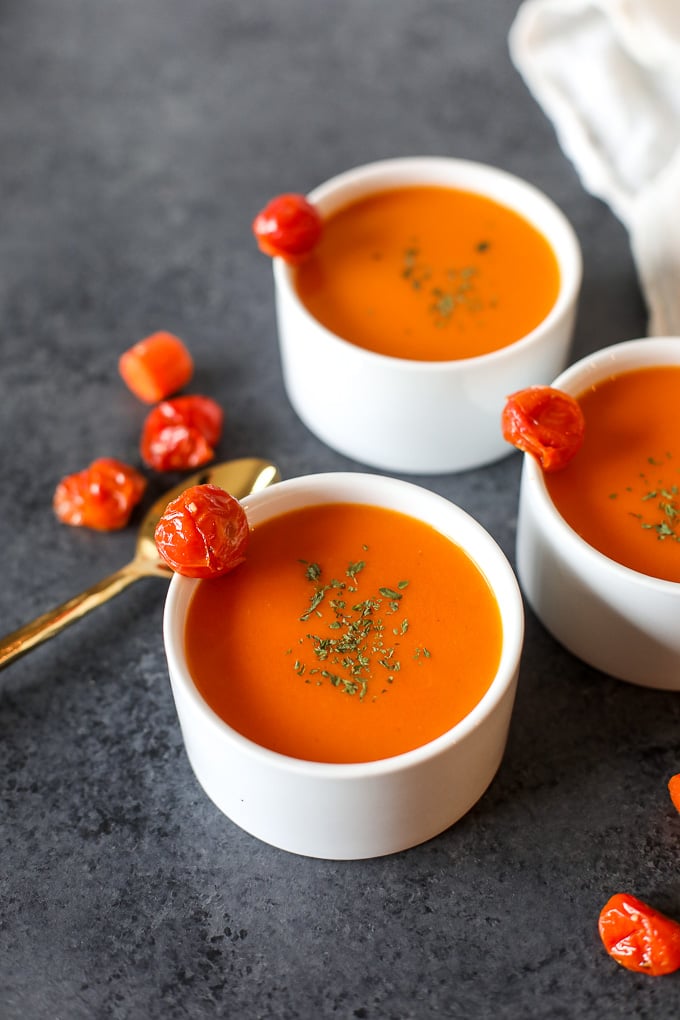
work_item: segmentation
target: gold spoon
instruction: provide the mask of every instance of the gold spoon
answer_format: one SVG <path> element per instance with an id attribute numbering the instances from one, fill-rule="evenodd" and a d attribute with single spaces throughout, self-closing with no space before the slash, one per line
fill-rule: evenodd
<path id="1" fill-rule="evenodd" d="M 210 483 L 223 488 L 238 499 L 265 488 L 280 479 L 277 467 L 271 462 L 256 458 L 244 458 L 207 466 L 199 472 L 185 479 L 158 499 L 147 512 L 138 531 L 135 554 L 130 563 L 86 590 L 0 640 L 0 670 L 32 648 L 57 634 L 67 626 L 120 592 L 137 579 L 147 576 L 158 576 L 170 579 L 172 571 L 161 559 L 157 551 L 154 538 L 155 528 L 168 503 L 189 486 Z"/>

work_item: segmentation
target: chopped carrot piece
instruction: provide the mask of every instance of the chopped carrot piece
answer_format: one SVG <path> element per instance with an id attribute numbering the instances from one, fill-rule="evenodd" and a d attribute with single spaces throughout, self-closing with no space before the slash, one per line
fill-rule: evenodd
<path id="1" fill-rule="evenodd" d="M 676 809 L 680 812 L 680 774 L 675 774 L 670 779 L 668 783 L 668 788 L 671 800 Z"/>
<path id="2" fill-rule="evenodd" d="M 128 388 L 145 403 L 151 404 L 156 403 L 175 393 L 189 382 L 193 374 L 193 360 L 182 340 L 169 332 L 159 331 L 141 340 L 120 356 L 119 363 L 119 371 Z"/>

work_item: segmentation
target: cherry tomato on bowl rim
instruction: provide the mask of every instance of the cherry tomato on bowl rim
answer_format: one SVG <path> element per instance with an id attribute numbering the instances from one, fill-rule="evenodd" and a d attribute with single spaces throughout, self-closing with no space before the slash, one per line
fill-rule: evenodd
<path id="1" fill-rule="evenodd" d="M 520 450 L 533 456 L 545 472 L 556 471 L 565 467 L 581 448 L 585 434 L 585 423 L 582 410 L 576 398 L 558 389 L 549 386 L 535 385 L 510 394 L 502 411 L 501 422 L 503 438 Z"/>
<path id="2" fill-rule="evenodd" d="M 155 529 L 155 542 L 160 555 L 173 571 L 184 576 L 203 579 L 217 577 L 229 572 L 244 560 L 250 537 L 250 529 L 245 510 L 237 499 L 220 487 L 208 483 L 189 487 L 168 505 Z"/>
<path id="3" fill-rule="evenodd" d="M 322 232 L 322 220 L 316 207 L 309 202 L 304 195 L 293 193 L 285 193 L 271 199 L 253 220 L 252 229 L 261 251 L 273 257 L 280 257 L 289 262 L 295 263 L 310 253 L 319 242 Z"/>

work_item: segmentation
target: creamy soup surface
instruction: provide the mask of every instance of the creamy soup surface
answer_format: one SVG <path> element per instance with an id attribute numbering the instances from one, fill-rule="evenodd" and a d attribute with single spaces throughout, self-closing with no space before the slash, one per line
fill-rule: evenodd
<path id="1" fill-rule="evenodd" d="M 581 450 L 564 469 L 545 476 L 547 488 L 560 514 L 589 544 L 612 559 L 636 571 L 669 581 L 680 581 L 680 366 L 671 365 L 645 368 L 615 375 L 594 386 L 579 396 L 585 419 L 585 438 Z"/>
<path id="2" fill-rule="evenodd" d="M 185 637 L 188 665 L 196 686 L 211 708 L 235 729 L 262 746 L 301 759 L 326 762 L 360 762 L 385 758 L 416 748 L 443 734 L 472 710 L 492 683 L 500 660 L 502 633 L 499 607 L 485 577 L 464 551 L 431 527 L 396 511 L 348 503 L 336 503 L 291 511 L 254 527 L 246 561 L 223 578 L 200 582 L 189 606 Z"/>
<path id="3" fill-rule="evenodd" d="M 524 217 L 488 198 L 471 192 L 436 186 L 416 186 L 381 191 L 350 204 L 325 219 L 322 239 L 312 255 L 295 270 L 295 285 L 301 300 L 314 317 L 336 335 L 368 350 L 404 359 L 430 361 L 458 360 L 482 355 L 515 343 L 541 323 L 556 302 L 560 283 L 558 262 L 548 241 Z"/>

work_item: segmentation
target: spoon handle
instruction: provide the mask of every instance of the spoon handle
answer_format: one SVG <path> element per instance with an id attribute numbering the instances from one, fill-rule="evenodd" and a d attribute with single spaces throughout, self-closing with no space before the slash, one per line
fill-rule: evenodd
<path id="1" fill-rule="evenodd" d="M 133 562 L 93 585 L 83 592 L 51 610 L 41 615 L 31 622 L 0 639 L 0 670 L 37 645 L 56 635 L 65 628 L 124 589 L 144 574 L 134 568 Z"/>

